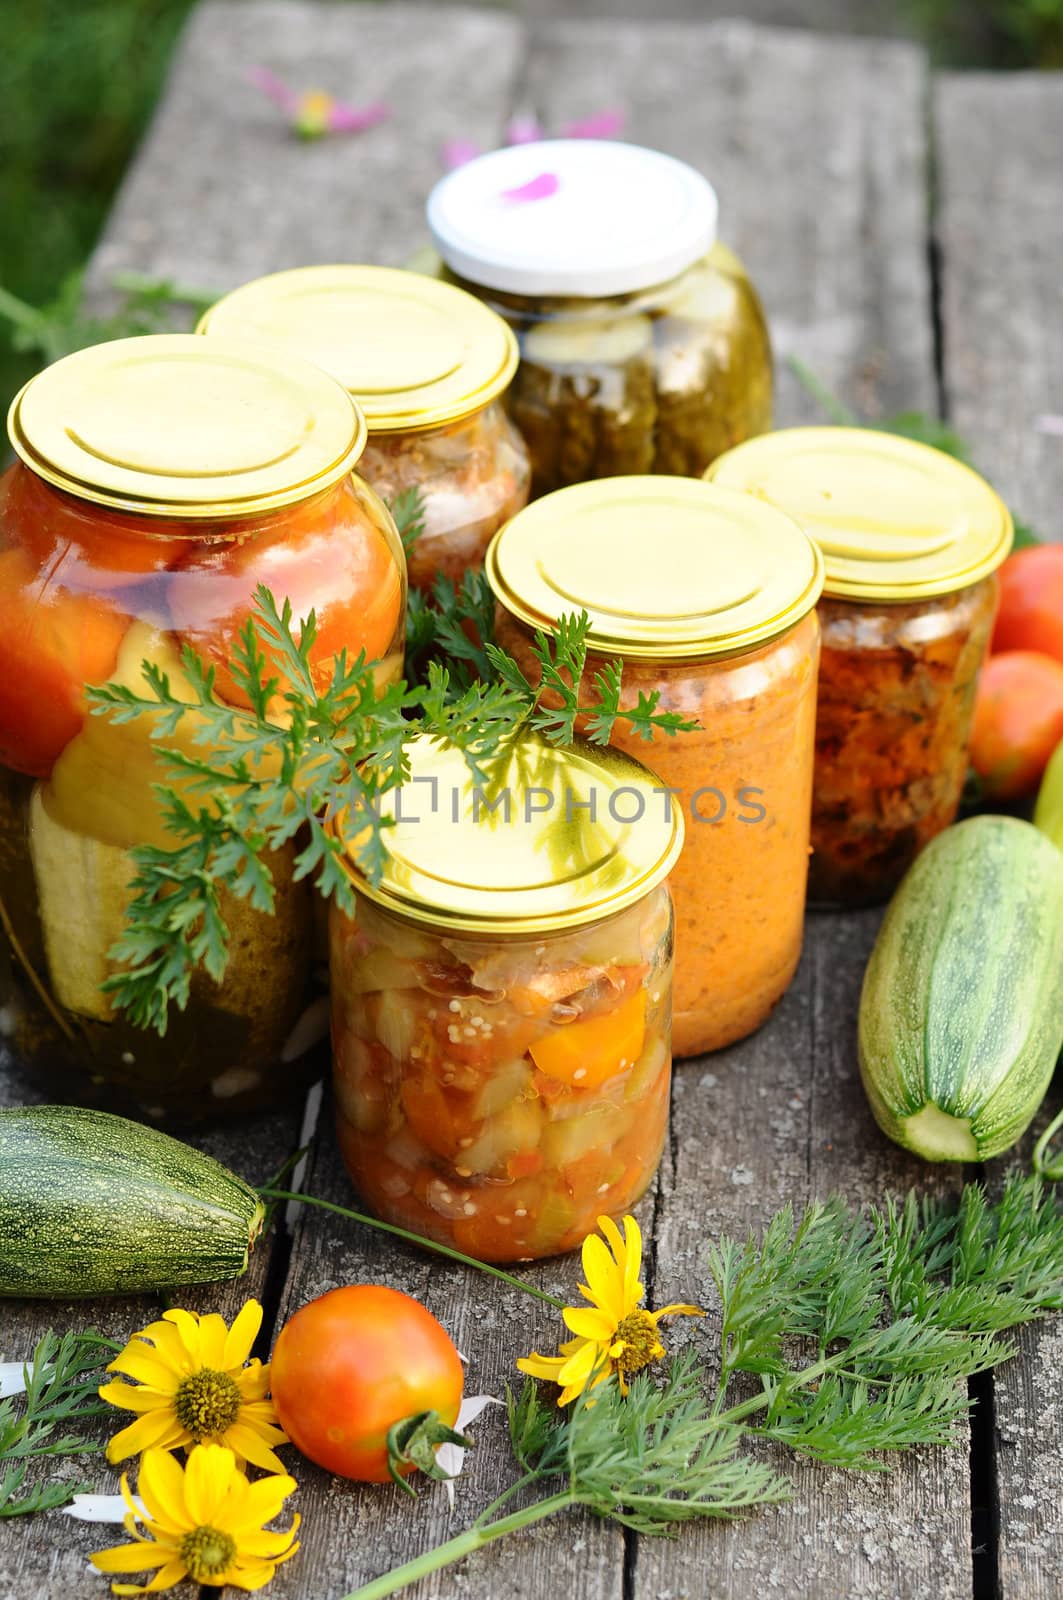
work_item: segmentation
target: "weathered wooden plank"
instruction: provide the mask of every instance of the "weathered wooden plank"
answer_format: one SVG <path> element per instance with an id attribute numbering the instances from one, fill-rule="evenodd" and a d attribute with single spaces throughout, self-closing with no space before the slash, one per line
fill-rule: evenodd
<path id="1" fill-rule="evenodd" d="M 939 185 L 938 235 L 941 247 L 945 374 L 952 420 L 971 443 L 975 459 L 1017 511 L 1049 538 L 1063 538 L 1063 438 L 1039 425 L 1040 417 L 1063 414 L 1063 270 L 1063 83 L 1051 75 L 1015 75 L 997 79 L 978 74 L 939 79 L 935 100 Z M 1001 1600 L 1047 1600 L 1063 1588 L 1063 1467 L 1058 1445 L 1063 1409 L 1063 1346 L 1058 1325 L 1024 1331 L 1018 1341 L 1020 1357 L 994 1376 L 994 1400 L 998 1451 L 997 1500 Z M 1025 1162 L 1033 1142 L 1027 1139 L 1015 1155 Z"/>
<path id="2" fill-rule="evenodd" d="M 741 253 L 763 297 L 779 361 L 779 422 L 792 422 L 816 415 L 786 366 L 786 357 L 797 354 L 830 386 L 870 414 L 933 404 L 932 326 L 926 252 L 925 61 L 916 48 L 892 42 L 847 40 L 732 21 L 702 25 L 568 22 L 538 33 L 524 92 L 549 129 L 587 108 L 616 105 L 627 113 L 625 136 L 692 162 L 717 186 L 721 204 L 721 236 Z"/>
<path id="3" fill-rule="evenodd" d="M 225 289 L 263 273 L 294 265 L 338 260 L 401 263 L 427 239 L 423 216 L 426 192 L 441 173 L 441 142 L 460 135 L 490 146 L 500 138 L 520 54 L 521 26 L 502 14 L 462 9 L 370 4 L 340 5 L 304 0 L 208 0 L 194 11 L 181 43 L 167 92 L 122 191 L 93 261 L 90 280 L 97 292 L 121 269 L 164 275 L 194 285 Z M 360 105 L 383 99 L 393 108 L 391 118 L 362 134 L 307 143 L 292 136 L 279 111 L 245 80 L 248 67 L 265 65 L 296 90 L 320 88 Z"/>

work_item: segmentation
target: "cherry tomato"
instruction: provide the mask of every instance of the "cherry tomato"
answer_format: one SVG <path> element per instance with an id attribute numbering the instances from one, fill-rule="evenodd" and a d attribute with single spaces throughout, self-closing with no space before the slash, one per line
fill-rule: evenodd
<path id="1" fill-rule="evenodd" d="M 1026 651 L 1040 652 L 1063 662 L 1063 545 L 1042 545 L 1020 550 L 1008 558 L 999 572 L 1000 602 L 991 644 L 991 652 Z"/>
<path id="2" fill-rule="evenodd" d="M 970 751 L 971 764 L 982 781 L 987 796 L 996 799 L 1018 799 L 1035 791 L 1050 756 L 1063 737 L 1063 663 L 1045 654 L 1023 650 L 991 656 L 981 671 L 976 697 Z"/>
<path id="3" fill-rule="evenodd" d="M 231 703 L 245 705 L 249 702 L 231 675 L 230 665 L 240 632 L 254 612 L 255 589 L 265 583 L 280 605 L 286 599 L 291 602 L 296 630 L 313 609 L 318 632 L 310 663 L 318 688 L 327 686 L 335 656 L 344 648 L 352 661 L 362 649 L 370 661 L 383 659 L 398 627 L 402 602 L 402 577 L 383 535 L 369 519 L 351 487 L 344 485 L 337 495 L 316 498 L 311 509 L 281 514 L 239 539 L 199 547 L 168 582 L 167 595 L 174 626 L 216 670 L 216 691 Z"/>
<path id="4" fill-rule="evenodd" d="M 175 524 L 150 517 L 139 517 L 78 501 L 49 486 L 19 461 L 0 480 L 1 517 L 8 535 L 29 555 L 37 571 L 59 579 L 68 591 L 91 592 L 119 590 L 176 564 L 187 548 L 187 540 L 170 536 Z"/>
<path id="5" fill-rule="evenodd" d="M 131 621 L 100 598 L 72 594 L 38 578 L 33 564 L 22 549 L 13 548 L 0 553 L 0 762 L 16 770 L 37 777 L 47 776 L 59 755 L 82 727 L 86 713 L 84 685 L 107 681 L 115 669 L 120 642 Z"/>
<path id="6" fill-rule="evenodd" d="M 424 1306 L 405 1294 L 384 1286 L 360 1285 L 333 1289 L 297 1311 L 282 1328 L 272 1355 L 271 1391 L 280 1422 L 296 1447 L 311 1460 L 337 1475 L 366 1482 L 389 1481 L 386 1434 L 395 1423 L 425 1410 L 435 1410 L 446 1424 L 453 1426 L 460 1408 L 464 1377 L 460 1358 L 444 1328 Z"/>

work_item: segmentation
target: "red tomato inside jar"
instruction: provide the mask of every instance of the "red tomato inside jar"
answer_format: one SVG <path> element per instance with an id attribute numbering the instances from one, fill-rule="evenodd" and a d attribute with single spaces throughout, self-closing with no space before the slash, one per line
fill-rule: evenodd
<path id="1" fill-rule="evenodd" d="M 474 785 L 458 752 L 415 741 L 410 783 L 390 799 L 397 824 L 384 832 L 387 861 L 378 886 L 353 873 L 358 909 L 353 919 L 333 909 L 330 933 L 335 1096 L 341 1152 L 360 1194 L 380 1216 L 487 1261 L 528 1260 L 577 1248 L 602 1213 L 620 1217 L 636 1203 L 656 1171 L 667 1128 L 671 1056 L 672 912 L 665 879 L 682 843 L 682 819 L 671 798 L 636 761 L 582 742 L 557 749 L 528 734 L 508 749 L 486 790 Z"/>
<path id="2" fill-rule="evenodd" d="M 314 998 L 310 956 L 311 890 L 291 880 L 290 853 L 274 856 L 275 916 L 223 894 L 231 957 L 222 983 L 197 974 L 186 1010 L 173 1012 L 164 1039 L 136 1027 L 113 1007 L 104 984 L 118 970 L 112 951 L 124 928 L 138 845 L 174 849 L 153 785 L 183 786 L 159 759 L 152 713 L 123 722 L 88 714 L 86 687 L 110 681 L 145 694 L 144 666 L 165 675 L 176 699 L 196 701 L 181 654 L 187 644 L 215 671 L 214 694 L 236 709 L 249 704 L 233 670 L 233 651 L 261 583 L 291 605 L 297 634 L 313 609 L 318 623 L 309 664 L 322 687 L 338 652 L 365 653 L 385 680 L 402 674 L 406 568 L 393 521 L 379 498 L 351 472 L 365 442 L 365 421 L 340 385 L 310 365 L 239 343 L 165 335 L 116 342 L 76 353 L 41 373 L 17 396 L 8 425 L 18 460 L 0 480 L 0 890 L 5 938 L 4 1004 L 11 1010 L 15 1051 L 27 1064 L 65 1069 L 68 1088 L 111 1094 L 152 1118 L 196 1119 L 277 1097 L 300 1080 L 307 1029 L 299 1026 Z M 202 755 L 203 717 L 190 710 L 160 742 Z"/>

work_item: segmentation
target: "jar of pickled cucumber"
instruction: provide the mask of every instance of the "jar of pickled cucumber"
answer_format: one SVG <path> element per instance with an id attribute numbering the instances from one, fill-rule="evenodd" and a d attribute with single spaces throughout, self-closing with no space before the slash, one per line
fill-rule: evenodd
<path id="1" fill-rule="evenodd" d="M 966 775 L 977 676 L 988 647 L 997 603 L 996 569 L 1007 556 L 1014 535 L 1010 514 L 996 493 L 970 468 L 942 452 L 902 437 L 858 428 L 819 427 L 781 430 L 737 449 L 719 461 L 709 474 L 713 482 L 745 491 L 791 514 L 819 545 L 825 559 L 825 586 L 818 612 L 822 629 L 809 895 L 819 905 L 856 906 L 885 901 L 925 844 L 956 818 Z"/>
<path id="2" fill-rule="evenodd" d="M 426 738 L 413 741 L 410 782 L 384 799 L 386 860 L 380 882 L 372 886 L 351 867 L 357 899 L 354 919 L 333 907 L 330 932 L 334 1087 L 341 1151 L 360 1195 L 383 1218 L 490 1262 L 531 1259 L 577 1248 L 601 1214 L 621 1216 L 637 1202 L 656 1172 L 668 1125 L 673 915 L 665 879 L 682 842 L 682 818 L 638 762 L 582 742 L 559 748 L 527 734 L 490 764 L 486 784 L 473 783 L 461 755 Z"/>
<path id="3" fill-rule="evenodd" d="M 157 745 L 202 757 L 205 719 L 192 710 L 161 731 L 152 712 L 124 721 L 87 713 L 85 686 L 113 682 L 145 694 L 144 665 L 164 674 L 176 699 L 197 700 L 181 657 L 187 644 L 215 671 L 214 694 L 237 715 L 250 704 L 231 659 L 260 583 L 293 606 L 295 625 L 313 609 L 319 622 L 310 667 L 324 686 L 338 651 L 366 651 L 384 682 L 402 674 L 406 567 L 394 525 L 382 501 L 351 472 L 365 441 L 365 422 L 345 390 L 317 367 L 243 343 L 164 334 L 110 343 L 71 355 L 30 380 L 10 408 L 9 431 L 18 460 L 0 479 L 0 904 L 4 1028 L 20 1060 L 64 1075 L 57 1084 L 69 1097 L 110 1098 L 152 1118 L 196 1119 L 273 1099 L 295 1087 L 327 1025 L 327 1006 L 310 966 L 311 889 L 291 879 L 291 850 L 274 854 L 275 916 L 223 892 L 221 909 L 230 931 L 229 964 L 221 983 L 197 972 L 184 1011 L 173 1006 L 164 1038 L 134 1026 L 103 986 L 119 969 L 112 951 L 124 928 L 135 873 L 134 846 L 174 849 L 153 784 L 169 783 L 197 810 L 206 794 L 164 767 Z"/>
<path id="4" fill-rule="evenodd" d="M 509 147 L 473 160 L 442 179 L 429 196 L 428 219 L 434 243 L 453 281 L 476 294 L 510 323 L 520 341 L 520 366 L 508 397 L 509 410 L 531 450 L 533 495 L 594 478 L 647 473 L 698 475 L 719 453 L 771 426 L 773 374 L 768 331 L 757 294 L 736 256 L 716 239 L 718 199 L 698 172 L 665 154 L 611 141 L 559 140 Z"/>
<path id="5" fill-rule="evenodd" d="M 236 289 L 208 311 L 198 326 L 201 333 L 270 341 L 326 369 L 348 389 L 366 417 L 369 436 L 359 464 L 360 473 L 390 505 L 408 490 L 419 490 L 423 515 L 416 536 L 407 539 L 409 582 L 416 588 L 429 591 L 438 575 L 458 583 L 467 569 L 479 567 L 492 534 L 527 501 L 531 474 L 525 445 L 501 403 L 518 365 L 517 341 L 504 321 L 471 295 L 416 273 L 373 265 L 308 266 L 267 276 Z"/>
<path id="6" fill-rule="evenodd" d="M 632 477 L 574 486 L 535 502 L 502 530 L 489 548 L 485 571 L 497 599 L 496 638 L 534 681 L 539 667 L 531 646 L 537 628 L 549 633 L 564 615 L 584 610 L 590 619 L 585 684 L 618 658 L 623 664 L 621 706 L 650 703 L 695 725 L 686 732 L 653 731 L 648 742 L 624 720 L 614 724 L 612 744 L 647 763 L 686 818 L 686 843 L 671 878 L 676 910 L 676 965 L 673 1037 L 677 1057 L 717 1049 L 747 1035 L 763 1022 L 790 982 L 801 952 L 807 873 L 819 632 L 814 608 L 822 585 L 822 557 L 800 528 L 785 515 L 744 495 L 685 478 Z"/>

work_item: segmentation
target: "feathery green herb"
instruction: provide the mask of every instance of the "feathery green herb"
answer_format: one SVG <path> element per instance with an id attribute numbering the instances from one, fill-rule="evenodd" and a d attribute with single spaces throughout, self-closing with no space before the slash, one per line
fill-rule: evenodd
<path id="1" fill-rule="evenodd" d="M 49 364 L 74 351 L 110 340 L 173 330 L 175 307 L 207 308 L 218 294 L 177 284 L 171 280 L 149 278 L 134 274 L 117 274 L 113 285 L 121 294 L 120 302 L 111 314 L 93 314 L 85 308 L 83 276 L 79 271 L 65 278 L 53 300 L 41 307 L 28 304 L 0 285 L 0 319 L 9 324 L 12 349 L 38 357 L 42 364 Z"/>
<path id="2" fill-rule="evenodd" d="M 121 1347 L 93 1332 L 63 1334 L 61 1338 L 49 1329 L 38 1342 L 25 1369 L 26 1394 L 0 1401 L 0 1519 L 61 1507 L 90 1485 L 65 1480 L 60 1482 L 32 1481 L 36 1462 L 100 1452 L 99 1443 L 80 1432 L 64 1431 L 109 1411 L 97 1396 L 101 1368 Z"/>

